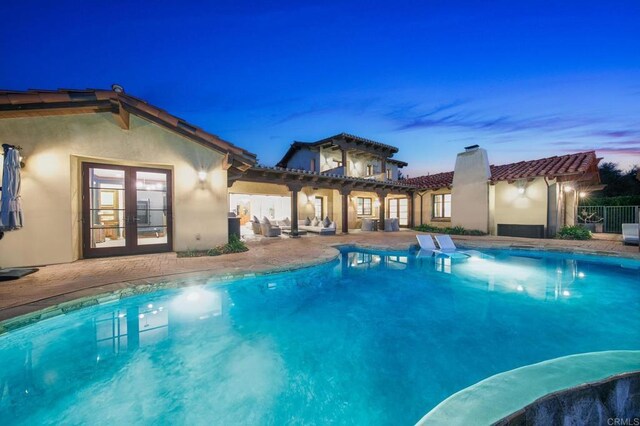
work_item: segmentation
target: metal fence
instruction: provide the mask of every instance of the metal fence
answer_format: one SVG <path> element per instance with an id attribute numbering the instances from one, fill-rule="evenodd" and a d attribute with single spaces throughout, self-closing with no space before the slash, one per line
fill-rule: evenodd
<path id="1" fill-rule="evenodd" d="M 622 223 L 638 223 L 640 206 L 578 206 L 578 223 L 583 224 L 591 229 L 595 232 L 614 233 L 621 233 Z"/>

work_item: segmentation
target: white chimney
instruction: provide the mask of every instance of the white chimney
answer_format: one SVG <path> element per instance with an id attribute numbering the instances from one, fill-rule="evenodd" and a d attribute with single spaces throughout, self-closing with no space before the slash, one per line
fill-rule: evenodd
<path id="1" fill-rule="evenodd" d="M 467 229 L 477 229 L 485 232 L 489 232 L 489 191 L 490 169 L 487 151 L 476 145 L 465 147 L 465 151 L 458 154 L 456 161 L 454 172 L 452 194 L 452 226 L 461 226 Z"/>

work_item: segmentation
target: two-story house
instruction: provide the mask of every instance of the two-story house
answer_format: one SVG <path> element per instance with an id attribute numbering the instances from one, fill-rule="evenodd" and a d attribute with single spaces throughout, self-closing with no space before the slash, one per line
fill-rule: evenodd
<path id="1" fill-rule="evenodd" d="M 398 148 L 346 133 L 342 133 L 314 142 L 294 142 L 277 165 L 277 167 L 345 176 L 380 180 L 397 181 L 401 177 L 400 169 L 408 165 L 404 162 L 391 157 L 398 152 Z"/>
<path id="2" fill-rule="evenodd" d="M 400 226 L 411 226 L 411 217 L 412 188 L 404 183 L 399 170 L 408 164 L 392 157 L 399 151 L 396 147 L 345 133 L 340 134 L 312 142 L 294 142 L 275 167 L 256 166 L 241 175 L 230 177 L 230 208 L 240 215 L 242 225 L 253 217 L 273 219 L 296 218 L 300 220 L 308 218 L 329 218 L 337 223 L 338 230 L 342 232 L 360 228 L 363 219 L 377 220 L 381 227 L 385 218 L 398 218 Z"/>

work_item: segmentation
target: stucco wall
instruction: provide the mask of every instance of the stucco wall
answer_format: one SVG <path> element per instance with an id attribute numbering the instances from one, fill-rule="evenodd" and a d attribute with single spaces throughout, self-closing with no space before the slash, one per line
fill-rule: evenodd
<path id="1" fill-rule="evenodd" d="M 80 255 L 81 215 L 81 162 L 86 161 L 173 169 L 173 226 L 175 250 L 209 248 L 227 241 L 227 197 L 226 172 L 222 167 L 223 155 L 132 115 L 129 130 L 123 130 L 115 122 L 109 113 L 4 119 L 0 120 L 0 141 L 22 146 L 26 164 L 22 172 L 22 199 L 26 226 L 21 230 L 7 233 L 0 246 L 0 266 L 35 265 L 68 262 L 78 259 Z M 198 179 L 199 170 L 207 171 L 206 181 L 202 185 Z"/>
<path id="2" fill-rule="evenodd" d="M 547 217 L 547 186 L 543 178 L 538 178 L 531 182 L 511 183 L 504 181 L 497 182 L 492 189 L 495 194 L 495 207 L 493 213 L 491 234 L 496 234 L 498 224 L 546 225 Z M 518 190 L 521 185 L 524 185 L 524 192 L 522 195 Z"/>
<path id="3" fill-rule="evenodd" d="M 287 163 L 287 167 L 291 169 L 306 170 L 311 171 L 311 160 L 315 158 L 316 164 L 316 170 L 314 171 L 319 171 L 320 163 L 320 154 L 318 150 L 313 150 L 306 148 L 302 148 L 295 153 Z"/>
<path id="4" fill-rule="evenodd" d="M 419 195 L 414 195 L 414 211 L 415 225 L 426 224 L 442 227 L 449 227 L 451 223 L 451 218 L 443 218 L 433 219 L 433 195 L 440 194 L 450 194 L 451 190 L 446 188 L 437 190 L 424 193 L 421 200 Z M 422 204 L 422 211 L 420 208 Z"/>
<path id="5" fill-rule="evenodd" d="M 475 229 L 488 232 L 489 220 L 489 186 L 488 182 L 490 177 L 489 165 L 487 152 L 483 149 L 478 148 L 458 154 L 455 165 L 452 192 L 452 218 L 451 222 L 453 226 L 460 226 L 470 229 Z"/>

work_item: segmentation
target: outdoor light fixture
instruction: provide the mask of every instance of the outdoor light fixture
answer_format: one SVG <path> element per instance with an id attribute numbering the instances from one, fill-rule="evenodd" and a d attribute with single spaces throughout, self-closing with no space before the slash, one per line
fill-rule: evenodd
<path id="1" fill-rule="evenodd" d="M 198 172 L 198 178 L 201 183 L 204 183 L 206 179 L 207 175 L 207 172 L 203 170 L 202 170 Z"/>
<path id="2" fill-rule="evenodd" d="M 587 193 L 585 192 L 580 192 L 579 196 L 581 197 L 579 198 L 583 198 L 587 196 Z"/>
<path id="3" fill-rule="evenodd" d="M 522 195 L 525 193 L 525 188 L 523 187 L 519 187 L 518 189 L 518 193 Z"/>

